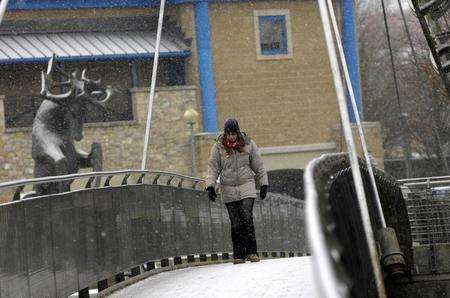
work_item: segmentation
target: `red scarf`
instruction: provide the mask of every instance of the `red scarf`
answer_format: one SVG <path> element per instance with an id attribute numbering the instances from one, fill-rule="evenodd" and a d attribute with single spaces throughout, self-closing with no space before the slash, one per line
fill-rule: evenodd
<path id="1" fill-rule="evenodd" d="M 228 141 L 227 140 L 225 145 L 227 145 L 225 146 L 231 149 L 235 149 L 238 145 L 237 141 L 232 142 Z"/>

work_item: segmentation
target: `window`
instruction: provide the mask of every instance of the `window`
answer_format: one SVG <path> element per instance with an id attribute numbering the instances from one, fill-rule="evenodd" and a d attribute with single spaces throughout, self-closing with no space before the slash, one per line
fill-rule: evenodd
<path id="1" fill-rule="evenodd" d="M 259 20 L 260 40 L 261 54 L 266 55 L 283 54 L 287 54 L 286 26 L 285 21 L 285 16 L 260 16 Z"/>
<path id="2" fill-rule="evenodd" d="M 257 58 L 262 60 L 265 59 L 275 59 L 292 58 L 292 50 L 290 28 L 289 10 L 259 10 L 254 12 Z"/>
<path id="3" fill-rule="evenodd" d="M 5 129 L 18 129 L 31 127 L 34 119 L 43 99 L 38 93 L 41 87 L 41 71 L 46 69 L 47 65 L 43 63 L 36 63 L 34 64 L 25 64 L 6 66 L 2 66 L 2 75 L 8 78 L 7 82 L 12 82 L 7 85 L 5 82 L 0 82 L 0 90 L 6 91 L 3 98 Z M 125 122 L 134 121 L 132 96 L 129 90 L 129 67 L 128 62 L 116 61 L 109 61 L 107 62 L 65 62 L 64 66 L 66 70 L 71 71 L 77 69 L 87 69 L 87 76 L 93 79 L 101 79 L 101 86 L 111 85 L 115 90 L 113 95 L 106 104 L 106 109 L 102 109 L 88 103 L 85 118 L 85 123 L 114 122 Z M 19 87 L 28 83 L 27 90 L 23 90 Z"/>
<path id="4" fill-rule="evenodd" d="M 31 126 L 37 110 L 40 105 L 42 101 L 38 96 L 19 96 L 15 97 L 4 97 L 4 108 L 5 126 L 6 128 L 29 127 Z"/>
<path id="5" fill-rule="evenodd" d="M 5 96 L 4 101 L 4 107 L 5 125 L 6 129 L 15 128 L 31 127 L 37 111 L 43 99 L 38 95 L 30 95 L 28 96 Z M 112 96 L 106 105 L 106 109 L 102 110 L 95 106 L 88 104 L 85 121 L 85 123 L 110 122 L 121 121 L 129 121 L 133 120 L 132 102 L 130 91 L 125 89 L 126 90 L 118 90 L 116 95 Z"/>

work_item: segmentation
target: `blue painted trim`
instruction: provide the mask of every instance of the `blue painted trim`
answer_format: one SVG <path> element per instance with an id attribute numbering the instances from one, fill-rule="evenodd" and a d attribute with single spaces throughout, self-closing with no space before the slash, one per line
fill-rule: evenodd
<path id="1" fill-rule="evenodd" d="M 58 56 L 57 59 L 59 61 L 114 61 L 147 59 L 151 59 L 154 57 L 154 53 L 149 53 L 145 54 L 135 54 L 113 55 L 91 56 L 69 56 L 71 57 Z M 11 59 L 0 59 L 0 64 L 8 64 L 29 63 L 33 63 L 40 62 L 47 63 L 50 57 L 43 57 L 41 58 L 33 58 Z M 190 51 L 183 51 L 179 52 L 160 53 L 160 57 L 170 58 L 177 57 L 188 57 L 191 55 Z"/>
<path id="2" fill-rule="evenodd" d="M 14 11 L 15 10 L 34 10 L 57 9 L 79 9 L 86 8 L 90 9 L 99 8 L 138 8 L 159 7 L 160 2 L 157 0 L 83 0 L 24 0 L 20 1 L 16 0 L 11 0 L 8 4 L 8 10 Z M 189 3 L 205 2 L 218 3 L 227 3 L 248 2 L 251 0 L 168 0 L 168 5 L 175 5 Z"/>
<path id="3" fill-rule="evenodd" d="M 14 0 L 10 0 L 8 4 L 8 10 L 27 10 L 50 9 L 66 9 L 89 8 L 135 8 L 144 8 L 148 7 L 159 6 L 159 0 L 20 0 L 22 1 Z"/>
<path id="4" fill-rule="evenodd" d="M 361 98 L 360 76 L 359 71 L 359 60 L 358 49 L 356 37 L 354 6 L 353 0 L 343 0 L 342 8 L 343 12 L 343 41 L 344 51 L 346 59 L 348 66 L 349 73 L 352 84 L 356 102 L 361 120 L 363 120 L 363 112 Z M 356 123 L 355 116 L 351 104 L 349 97 L 347 103 L 351 123 Z"/>
<path id="5" fill-rule="evenodd" d="M 282 29 L 280 39 L 280 49 L 268 50 L 262 49 L 261 44 L 259 45 L 261 50 L 261 55 L 279 55 L 288 54 L 287 40 L 286 27 L 286 17 L 283 15 L 272 15 L 270 16 L 259 16 L 258 19 L 259 30 L 260 36 L 260 40 L 263 33 L 264 28 L 263 24 L 266 22 L 269 22 L 273 24 L 278 21 L 282 21 Z"/>
<path id="6" fill-rule="evenodd" d="M 138 87 L 139 83 L 138 81 L 137 66 L 135 60 L 131 60 L 133 61 L 130 61 L 131 81 L 133 89 L 134 87 Z"/>
<path id="7" fill-rule="evenodd" d="M 203 128 L 205 132 L 217 132 L 218 128 L 217 123 L 216 95 L 213 64 L 210 33 L 209 12 L 208 3 L 207 1 L 195 3 L 194 7 L 195 17 L 195 24 L 197 48 L 198 60 L 198 67 L 200 83 L 201 106 L 203 121 Z"/>
<path id="8" fill-rule="evenodd" d="M 234 3 L 245 2 L 249 2 L 253 0 L 169 0 L 169 3 L 173 5 L 189 3 L 207 2 L 212 3 Z"/>

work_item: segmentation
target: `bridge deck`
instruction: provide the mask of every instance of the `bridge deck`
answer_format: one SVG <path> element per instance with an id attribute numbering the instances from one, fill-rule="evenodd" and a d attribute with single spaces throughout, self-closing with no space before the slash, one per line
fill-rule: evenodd
<path id="1" fill-rule="evenodd" d="M 263 260 L 258 263 L 250 263 L 235 265 L 230 263 L 186 268 L 155 275 L 112 294 L 110 297 L 131 297 L 135 298 L 142 297 L 315 297 L 313 289 L 312 266 L 311 257 L 294 257 L 296 258 L 271 259 Z"/>

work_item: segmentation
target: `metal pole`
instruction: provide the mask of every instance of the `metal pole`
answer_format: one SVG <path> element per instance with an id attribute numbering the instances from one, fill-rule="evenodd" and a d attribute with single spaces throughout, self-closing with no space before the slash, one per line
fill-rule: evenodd
<path id="1" fill-rule="evenodd" d="M 146 164 L 148 148 L 149 139 L 151 122 L 153 101 L 154 101 L 154 95 L 156 83 L 157 70 L 159 55 L 160 44 L 161 36 L 163 21 L 164 14 L 165 0 L 161 0 L 160 4 L 159 19 L 158 18 L 157 36 L 155 50 L 155 54 L 153 64 L 151 83 L 149 99 L 149 104 L 148 108 L 146 128 L 144 144 L 142 161 L 141 168 L 143 171 L 146 167 Z"/>
<path id="2" fill-rule="evenodd" d="M 8 3 L 8 0 L 0 0 L 0 24 L 2 23 L 4 15 L 6 11 Z"/>
<path id="3" fill-rule="evenodd" d="M 378 191 L 375 178 L 373 172 L 372 166 L 369 155 L 360 117 L 358 112 L 353 86 L 349 74 L 347 62 L 345 57 L 340 35 L 335 15 L 333 6 L 331 0 L 327 0 L 329 11 L 331 18 L 339 51 L 341 62 L 342 63 L 348 91 L 350 95 L 352 107 L 357 125 L 362 147 L 365 159 L 368 169 L 372 187 L 373 192 L 375 197 L 377 208 L 382 227 L 385 228 L 386 224 Z"/>
<path id="4" fill-rule="evenodd" d="M 318 0 L 322 20 L 326 44 L 335 86 L 342 124 L 346 141 L 351 167 L 352 174 L 359 205 L 363 227 L 370 256 L 370 260 L 374 273 L 375 281 L 377 289 L 377 293 L 379 297 L 385 297 L 385 289 L 378 256 L 375 244 L 374 235 L 372 228 L 366 200 L 360 171 L 349 119 L 348 111 L 346 105 L 346 99 L 342 83 L 342 77 L 340 71 L 333 39 L 327 7 L 326 0 Z"/>
<path id="5" fill-rule="evenodd" d="M 192 177 L 196 177 L 197 175 L 197 165 L 196 167 L 197 159 L 195 142 L 194 127 L 194 123 L 189 123 L 190 131 L 190 142 L 191 148 L 192 160 L 191 175 Z"/>

